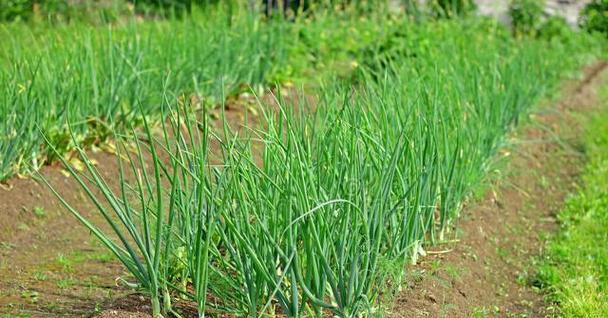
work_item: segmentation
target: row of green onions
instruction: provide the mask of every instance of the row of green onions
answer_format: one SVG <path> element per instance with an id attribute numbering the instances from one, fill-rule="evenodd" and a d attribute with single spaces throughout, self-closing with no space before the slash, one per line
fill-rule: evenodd
<path id="1" fill-rule="evenodd" d="M 176 314 L 175 298 L 185 298 L 197 304 L 199 316 L 229 314 L 240 316 L 321 316 L 329 314 L 345 317 L 370 315 L 379 310 L 387 279 L 395 289 L 400 281 L 391 275 L 395 267 L 400 275 L 431 244 L 447 239 L 463 202 L 491 168 L 490 164 L 507 135 L 526 111 L 564 76 L 581 66 L 593 46 L 583 39 L 571 44 L 513 39 L 498 26 L 484 21 L 467 20 L 418 25 L 409 24 L 399 40 L 419 42 L 374 56 L 381 66 L 358 69 L 355 80 L 338 79 L 314 91 L 316 99 L 302 95 L 284 100 L 276 93 L 277 107 L 270 107 L 260 98 L 261 125 L 238 130 L 224 120 L 220 130 L 212 129 L 206 112 L 198 113 L 169 89 L 164 89 L 160 109 L 166 121 L 160 121 L 161 133 L 156 135 L 144 116 L 143 130 L 116 131 L 112 137 L 119 141 L 118 153 L 120 189 L 115 192 L 80 147 L 76 148 L 87 168 L 82 174 L 63 161 L 108 224 L 95 224 L 63 200 L 64 205 L 112 251 L 132 275 L 128 282 L 151 297 L 153 317 Z"/>

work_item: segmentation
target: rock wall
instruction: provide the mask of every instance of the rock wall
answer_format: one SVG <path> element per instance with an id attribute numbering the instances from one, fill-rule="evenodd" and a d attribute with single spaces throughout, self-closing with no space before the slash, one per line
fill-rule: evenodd
<path id="1" fill-rule="evenodd" d="M 592 0 L 545 0 L 546 4 L 545 12 L 549 16 L 555 15 L 564 17 L 569 24 L 573 26 L 577 26 L 578 17 L 579 13 L 584 6 Z M 510 0 L 475 0 L 478 6 L 478 10 L 481 15 L 492 16 L 505 23 L 510 24 L 510 17 L 508 13 L 508 9 Z M 404 0 L 391 0 L 390 2 L 392 9 L 399 10 Z M 424 3 L 428 2 L 428 0 L 418 0 L 419 3 L 424 6 Z"/>
<path id="2" fill-rule="evenodd" d="M 578 17 L 580 10 L 588 3 L 592 0 L 546 0 L 546 7 L 545 11 L 547 15 L 555 15 L 564 17 L 569 24 L 575 26 L 577 25 Z M 510 18 L 508 12 L 509 0 L 476 0 L 480 14 L 484 15 L 493 16 L 506 23 L 510 23 Z"/>

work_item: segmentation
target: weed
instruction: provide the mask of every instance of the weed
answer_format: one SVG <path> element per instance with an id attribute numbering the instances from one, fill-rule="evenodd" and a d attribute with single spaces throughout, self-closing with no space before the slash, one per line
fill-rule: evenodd
<path id="1" fill-rule="evenodd" d="M 39 218 L 42 218 L 46 216 L 46 210 L 45 212 L 44 208 L 39 207 L 35 207 L 33 211 L 34 215 Z"/>

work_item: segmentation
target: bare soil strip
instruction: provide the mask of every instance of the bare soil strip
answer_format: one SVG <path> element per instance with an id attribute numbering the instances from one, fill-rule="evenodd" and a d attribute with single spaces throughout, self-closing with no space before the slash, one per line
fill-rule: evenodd
<path id="1" fill-rule="evenodd" d="M 97 305 L 121 291 L 114 283 L 115 278 L 123 273 L 121 267 L 71 214 L 65 210 L 45 186 L 31 179 L 12 179 L 0 192 L 0 317 L 81 317 L 91 315 Z M 74 179 L 65 176 L 58 165 L 43 168 L 42 173 L 66 195 L 74 206 L 84 211 L 91 210 L 90 216 L 96 216 Z M 115 159 L 110 155 L 101 153 L 94 156 L 105 175 L 116 175 Z"/>
<path id="2" fill-rule="evenodd" d="M 542 251 L 539 234 L 553 229 L 555 225 L 553 216 L 567 194 L 573 187 L 584 158 L 578 145 L 584 123 L 597 103 L 597 89 L 607 72 L 607 64 L 602 63 L 587 69 L 583 80 L 566 85 L 561 102 L 544 107 L 532 115 L 532 122 L 513 136 L 513 146 L 502 153 L 510 153 L 508 164 L 484 198 L 465 208 L 456 230 L 457 243 L 441 245 L 430 249 L 435 253 L 422 259 L 420 264 L 408 270 L 408 286 L 396 298 L 394 307 L 387 315 L 393 317 L 470 317 L 476 312 L 507 318 L 510 313 L 526 314 L 530 317 L 544 317 L 552 308 L 545 304 L 542 297 L 524 284 L 533 276 L 528 271 L 532 257 Z M 140 312 L 133 317 L 147 317 L 144 301 L 138 301 L 138 296 L 123 298 L 128 291 L 114 282 L 116 278 L 125 274 L 122 268 L 68 212 L 63 209 L 47 188 L 31 179 L 12 179 L 0 189 L 0 317 L 79 317 L 96 315 L 115 299 L 121 298 L 119 311 L 104 311 L 102 317 L 120 317 L 125 311 Z M 56 165 L 43 168 L 43 173 L 54 185 L 63 185 L 60 189 L 80 211 L 91 210 L 90 217 L 97 217 L 75 181 L 63 174 L 61 167 Z M 117 168 L 112 155 L 99 153 L 92 155 L 105 177 L 117 176 Z M 124 308 L 126 304 L 132 304 L 132 308 Z"/>
<path id="3" fill-rule="evenodd" d="M 554 230 L 556 226 L 555 215 L 562 206 L 566 195 L 574 189 L 580 171 L 584 166 L 584 155 L 581 145 L 585 124 L 598 106 L 598 88 L 607 81 L 608 63 L 599 63 L 585 70 L 585 75 L 582 80 L 567 84 L 561 92 L 562 100 L 539 108 L 530 115 L 530 121 L 518 130 L 510 139 L 511 146 L 501 152 L 505 165 L 494 172 L 496 177 L 482 198 L 466 207 L 457 223 L 453 243 L 429 248 L 430 255 L 422 259 L 420 263 L 409 270 L 407 289 L 396 297 L 394 308 L 387 314 L 391 317 L 552 317 L 557 309 L 551 304 L 544 303 L 543 295 L 533 288 L 534 281 L 533 262 L 543 251 L 543 235 Z"/>

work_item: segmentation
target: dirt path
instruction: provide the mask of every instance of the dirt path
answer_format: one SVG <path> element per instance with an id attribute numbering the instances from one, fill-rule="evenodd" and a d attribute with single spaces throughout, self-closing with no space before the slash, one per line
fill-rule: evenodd
<path id="1" fill-rule="evenodd" d="M 123 273 L 121 267 L 67 211 L 63 208 L 46 187 L 31 179 L 13 179 L 0 192 L 0 317 L 81 317 L 89 315 L 100 304 L 113 295 L 124 292 L 115 286 L 114 279 Z M 44 168 L 42 172 L 68 199 L 71 203 L 82 211 L 86 211 L 91 208 L 73 179 L 66 177 L 58 165 Z M 98 162 L 103 162 L 102 172 L 106 175 L 116 174 L 114 160 L 109 154 L 99 153 L 94 156 Z"/>
<path id="2" fill-rule="evenodd" d="M 543 235 L 555 229 L 555 214 L 561 206 L 567 194 L 574 189 L 579 171 L 584 165 L 584 154 L 580 145 L 585 123 L 598 105 L 597 92 L 600 85 L 605 84 L 608 71 L 607 63 L 601 63 L 588 68 L 582 80 L 568 85 L 563 91 L 565 97 L 561 101 L 540 107 L 530 115 L 531 120 L 516 132 L 509 141 L 510 145 L 500 153 L 503 158 L 508 158 L 495 173 L 497 177 L 483 197 L 465 207 L 453 239 L 457 242 L 429 248 L 431 254 L 410 270 L 407 289 L 396 298 L 395 308 L 389 313 L 389 317 L 552 317 L 556 310 L 553 306 L 544 302 L 543 297 L 534 287 L 534 260 L 543 250 Z"/>
<path id="3" fill-rule="evenodd" d="M 572 187 L 582 159 L 576 142 L 581 133 L 579 116 L 584 114 L 596 104 L 596 90 L 606 72 L 606 65 L 602 64 L 588 70 L 586 78 L 565 90 L 568 97 L 556 106 L 544 107 L 534 114 L 530 125 L 513 138 L 513 146 L 502 154 L 511 153 L 508 166 L 501 170 L 501 180 L 481 201 L 466 208 L 457 230 L 458 244 L 433 247 L 434 251 L 452 251 L 424 258 L 421 264 L 409 270 L 409 287 L 397 297 L 395 309 L 388 313 L 392 317 L 469 317 L 474 311 L 491 316 L 507 317 L 509 313 L 525 313 L 532 317 L 543 317 L 543 298 L 521 283 L 534 278 L 527 273 L 531 256 L 539 254 L 539 233 L 554 228 L 552 214 Z M 105 307 L 108 302 L 128 292 L 115 284 L 115 278 L 125 274 L 122 268 L 57 201 L 44 186 L 32 180 L 12 179 L 0 189 L 0 317 L 76 317 L 91 316 Z M 60 167 L 56 165 L 44 168 L 43 173 L 53 184 L 61 185 L 61 190 L 78 209 L 85 211 L 91 208 L 72 179 L 63 174 Z M 115 176 L 117 168 L 111 155 L 99 153 L 94 155 L 104 176 Z"/>

